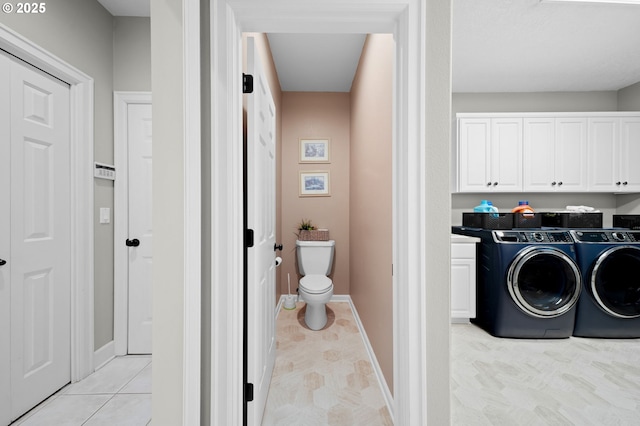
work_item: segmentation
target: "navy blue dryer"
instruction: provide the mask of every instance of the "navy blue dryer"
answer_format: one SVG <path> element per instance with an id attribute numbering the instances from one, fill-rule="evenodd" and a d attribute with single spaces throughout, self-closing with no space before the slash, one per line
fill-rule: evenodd
<path id="1" fill-rule="evenodd" d="M 575 307 L 581 291 L 581 276 L 576 260 L 573 241 L 568 231 L 517 230 L 503 231 L 478 230 L 473 232 L 466 228 L 454 228 L 453 232 L 476 236 L 482 239 L 478 249 L 477 300 L 477 317 L 470 320 L 496 337 L 523 338 L 566 338 L 572 335 L 575 318 Z"/>
<path id="2" fill-rule="evenodd" d="M 578 302 L 575 327 L 573 335 L 583 337 L 620 338 L 640 338 L 640 231 L 614 230 L 585 230 L 571 230 L 575 242 L 576 252 L 585 288 Z"/>

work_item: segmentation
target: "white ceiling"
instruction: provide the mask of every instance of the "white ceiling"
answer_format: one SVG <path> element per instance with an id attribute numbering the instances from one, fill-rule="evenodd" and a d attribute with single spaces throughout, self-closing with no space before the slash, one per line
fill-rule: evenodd
<path id="1" fill-rule="evenodd" d="M 268 34 L 269 43 L 280 82 L 282 91 L 306 91 L 313 92 L 318 91 L 349 92 L 353 81 L 366 36 L 362 34 Z"/>
<path id="2" fill-rule="evenodd" d="M 452 59 L 453 92 L 507 92 L 616 90 L 640 81 L 640 6 L 580 3 L 566 4 L 533 0 L 453 0 Z M 297 35 L 269 34 L 270 44 L 283 90 L 328 91 L 349 91 L 362 46 L 362 37 L 329 35 Z M 131 16 L 128 8 L 146 7 L 147 15 L 149 0 L 98 0 L 115 16 Z"/>
<path id="3" fill-rule="evenodd" d="M 584 3 L 564 4 L 531 0 L 453 0 L 453 92 L 577 91 L 616 90 L 640 81 L 640 6 L 591 4 Z"/>

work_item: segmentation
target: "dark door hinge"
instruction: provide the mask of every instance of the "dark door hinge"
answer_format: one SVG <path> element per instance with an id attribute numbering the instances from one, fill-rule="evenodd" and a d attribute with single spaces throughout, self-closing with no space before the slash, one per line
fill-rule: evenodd
<path id="1" fill-rule="evenodd" d="M 250 402 L 254 400 L 254 387 L 252 383 L 246 383 L 245 388 L 245 400 L 248 402 Z"/>
<path id="2" fill-rule="evenodd" d="M 253 76 L 248 74 L 243 74 L 243 93 L 246 94 L 253 93 L 254 84 L 253 83 Z"/>
<path id="3" fill-rule="evenodd" d="M 247 229 L 246 232 L 245 239 L 245 243 L 246 247 L 250 248 L 254 246 L 254 231 L 251 229 Z"/>

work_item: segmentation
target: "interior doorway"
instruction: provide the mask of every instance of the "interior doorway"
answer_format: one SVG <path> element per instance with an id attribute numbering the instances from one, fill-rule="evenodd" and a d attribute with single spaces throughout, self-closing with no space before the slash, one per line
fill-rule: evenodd
<path id="1" fill-rule="evenodd" d="M 150 92 L 114 92 L 114 156 L 118 175 L 114 187 L 114 318 L 114 355 L 151 354 L 152 299 L 151 282 L 151 272 L 153 256 L 151 248 L 153 239 L 151 202 L 152 184 L 151 180 L 152 166 L 151 104 L 152 97 Z"/>
<path id="2" fill-rule="evenodd" d="M 427 358 L 429 353 L 446 352 L 443 358 L 448 360 L 448 345 L 426 348 L 427 311 L 426 246 L 426 193 L 424 137 L 425 91 L 423 79 L 425 75 L 423 20 L 426 13 L 421 2 L 407 1 L 391 1 L 384 4 L 362 1 L 356 5 L 333 1 L 303 4 L 292 10 L 290 2 L 272 2 L 266 5 L 258 1 L 248 1 L 241 4 L 221 1 L 212 6 L 212 39 L 215 45 L 215 59 L 212 63 L 212 111 L 216 125 L 212 127 L 212 143 L 225 147 L 212 155 L 212 185 L 215 190 L 213 203 L 220 199 L 229 201 L 228 194 L 241 193 L 241 170 L 237 148 L 241 146 L 241 107 L 238 97 L 225 95 L 240 87 L 240 31 L 255 32 L 330 32 L 393 33 L 397 44 L 395 70 L 393 221 L 394 309 L 394 349 L 395 405 L 396 421 L 400 424 L 426 424 L 427 409 L 445 411 L 448 419 L 448 404 L 438 407 L 433 393 L 427 394 L 427 389 L 439 385 L 448 402 L 448 368 L 437 381 L 427 382 Z M 241 234 L 241 222 L 242 202 L 224 203 L 224 208 L 212 214 L 212 234 L 217 236 L 212 242 L 214 278 L 226 282 L 242 269 L 242 248 L 236 237 Z M 229 348 L 224 354 L 212 354 L 212 394 L 215 402 L 235 409 L 212 411 L 211 424 L 228 423 L 236 409 L 240 410 L 242 394 L 238 380 L 241 367 L 235 357 L 241 354 L 241 341 Z M 212 300 L 212 311 L 217 318 L 228 318 L 222 330 L 218 322 L 212 338 L 212 346 L 222 345 L 224 336 L 241 334 L 241 296 L 236 290 L 218 289 Z M 448 263 L 429 272 L 448 277 Z M 445 307 L 445 332 L 448 337 L 448 306 Z M 449 232 L 447 228 L 440 238 L 447 245 Z M 224 395 L 232 401 L 216 400 L 216 395 Z M 438 195 L 446 200 L 448 196 L 448 190 Z M 434 368 L 428 373 L 438 376 Z M 442 179 L 448 183 L 448 174 Z M 221 256 L 223 246 L 227 252 Z"/>

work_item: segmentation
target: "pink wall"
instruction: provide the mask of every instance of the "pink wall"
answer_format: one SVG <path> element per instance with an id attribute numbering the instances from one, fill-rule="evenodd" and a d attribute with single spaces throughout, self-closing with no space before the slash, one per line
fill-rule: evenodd
<path id="1" fill-rule="evenodd" d="M 350 215 L 349 225 L 350 241 L 350 293 L 390 389 L 393 389 L 393 318 L 391 261 L 392 257 L 392 97 L 393 89 L 392 72 L 394 43 L 391 35 L 369 35 L 366 40 L 351 93 L 351 118 Z"/>
<path id="2" fill-rule="evenodd" d="M 297 270 L 295 243 L 298 223 L 303 219 L 309 219 L 319 228 L 329 228 L 330 238 L 336 241 L 333 272 L 331 276 L 334 284 L 334 294 L 349 294 L 349 272 L 350 264 L 349 221 L 350 113 L 350 93 L 282 92 L 282 158 L 280 163 L 282 176 L 281 195 L 282 204 L 281 215 L 281 231 L 284 248 L 282 253 L 283 263 L 280 268 L 282 293 L 287 293 L 287 272 L 291 277 L 292 293 L 296 290 L 299 277 Z M 299 164 L 299 138 L 330 138 L 330 164 Z M 299 197 L 299 171 L 324 171 L 330 171 L 330 197 Z"/>

